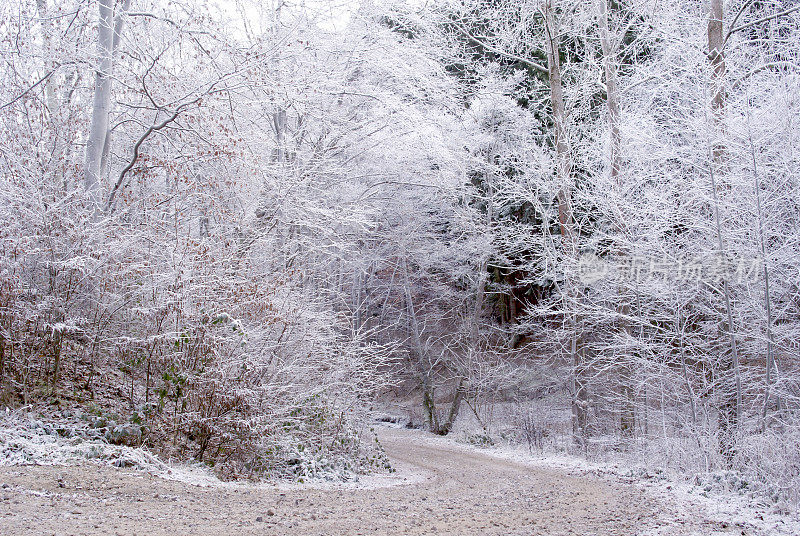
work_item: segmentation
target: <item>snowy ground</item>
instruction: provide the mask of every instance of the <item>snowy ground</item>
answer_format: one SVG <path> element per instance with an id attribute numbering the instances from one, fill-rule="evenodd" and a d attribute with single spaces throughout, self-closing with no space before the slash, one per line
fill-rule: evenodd
<path id="1" fill-rule="evenodd" d="M 565 456 L 536 457 L 520 449 L 502 448 L 482 449 L 418 431 L 386 426 L 377 429 L 383 444 L 398 472 L 388 475 L 377 475 L 342 484 L 326 482 L 298 485 L 276 485 L 220 482 L 201 467 L 167 466 L 142 450 L 110 446 L 101 442 L 80 442 L 18 424 L 6 423 L 0 436 L 0 534 L 287 534 L 373 534 L 634 535 L 763 535 L 800 534 L 800 526 L 784 516 L 763 511 L 735 496 L 701 496 L 690 486 L 676 483 L 665 477 L 608 465 L 591 464 Z"/>
<path id="2" fill-rule="evenodd" d="M 671 473 L 659 468 L 647 469 L 644 463 L 623 464 L 619 463 L 596 463 L 565 454 L 534 454 L 524 446 L 494 445 L 486 450 L 491 456 L 515 462 L 529 467 L 560 470 L 571 476 L 601 479 L 635 487 L 680 511 L 691 512 L 691 516 L 699 516 L 719 529 L 709 534 L 776 535 L 800 535 L 800 520 L 797 515 L 788 515 L 768 500 L 756 495 L 739 493 L 725 490 L 725 484 L 714 481 L 725 476 L 717 474 L 701 475 L 691 481 L 687 481 L 686 476 Z M 459 445 L 466 450 L 484 450 L 470 445 Z M 646 534 L 667 534 L 657 530 Z"/>

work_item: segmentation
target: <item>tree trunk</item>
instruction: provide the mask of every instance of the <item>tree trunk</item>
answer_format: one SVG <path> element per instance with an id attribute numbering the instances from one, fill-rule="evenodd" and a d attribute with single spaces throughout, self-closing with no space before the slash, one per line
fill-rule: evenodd
<path id="1" fill-rule="evenodd" d="M 61 364 L 61 355 L 62 337 L 60 333 L 53 336 L 52 345 L 54 357 L 53 375 L 52 382 L 52 395 L 57 398 L 58 395 L 58 387 Z"/>
<path id="2" fill-rule="evenodd" d="M 758 172 L 755 149 L 751 137 L 749 138 L 754 176 L 758 224 L 759 246 L 762 259 L 762 267 L 765 284 L 764 300 L 765 304 L 767 344 L 766 353 L 765 388 L 764 404 L 762 410 L 762 421 L 761 425 L 762 433 L 766 428 L 767 414 L 770 400 L 772 381 L 772 371 L 775 366 L 774 353 L 774 340 L 769 277 L 764 232 L 763 215 L 761 203 L 761 184 Z M 780 408 L 780 399 L 777 404 Z"/>
<path id="3" fill-rule="evenodd" d="M 712 69 L 711 77 L 712 83 L 712 99 L 711 103 L 712 119 L 714 123 L 714 134 L 719 137 L 713 140 L 713 162 L 718 166 L 723 163 L 724 145 L 722 141 L 724 131 L 725 83 L 726 66 L 724 52 L 724 29 L 723 25 L 724 9 L 723 0 L 711 0 L 709 6 L 709 16 L 707 28 L 709 59 Z"/>
<path id="4" fill-rule="evenodd" d="M 599 31 L 606 86 L 606 96 L 607 118 L 610 133 L 609 154 L 609 173 L 612 187 L 616 189 L 618 198 L 622 196 L 621 161 L 620 104 L 617 77 L 617 48 L 610 33 L 607 0 L 599 0 Z M 623 437 L 633 437 L 635 430 L 635 394 L 632 382 L 631 356 L 627 345 L 630 339 L 628 318 L 630 314 L 630 308 L 627 298 L 625 284 L 619 283 L 616 308 L 618 332 L 624 344 L 618 358 L 621 362 L 618 368 L 618 377 L 620 389 L 621 408 L 620 415 L 620 430 Z M 614 247 L 614 252 L 618 257 L 624 254 L 621 242 L 624 232 L 624 223 L 618 219 L 613 223 L 619 241 Z"/>
<path id="5" fill-rule="evenodd" d="M 108 129 L 111 98 L 112 78 L 112 65 L 113 29 L 112 25 L 113 11 L 113 0 L 99 0 L 99 20 L 97 45 L 98 63 L 95 75 L 95 84 L 90 132 L 87 140 L 84 176 L 84 188 L 90 195 L 90 200 L 95 206 L 99 206 L 99 195 L 102 154 Z"/>
<path id="6" fill-rule="evenodd" d="M 725 259 L 725 249 L 722 234 L 718 177 L 725 173 L 724 115 L 725 109 L 725 77 L 726 69 L 724 50 L 724 4 L 722 0 L 711 0 L 709 4 L 709 16 L 707 30 L 709 60 L 711 65 L 712 95 L 711 107 L 713 127 L 710 173 L 718 251 L 721 259 Z M 722 333 L 727 333 L 730 345 L 730 354 L 721 355 L 718 380 L 721 386 L 721 400 L 719 412 L 719 448 L 724 460 L 730 466 L 736 451 L 736 433 L 741 417 L 742 399 L 738 347 L 733 325 L 731 292 L 727 274 L 722 276 L 725 319 L 722 324 Z"/>
<path id="7" fill-rule="evenodd" d="M 467 378 L 461 375 L 458 379 L 457 387 L 454 392 L 454 397 L 452 402 L 445 422 L 438 425 L 435 431 L 438 435 L 447 435 L 451 431 L 459 412 L 461 404 L 466 394 L 468 383 Z"/>
<path id="8" fill-rule="evenodd" d="M 4 382 L 5 358 L 5 338 L 2 333 L 2 328 L 0 325 L 0 394 L 2 394 Z"/>
<path id="9" fill-rule="evenodd" d="M 574 223 L 571 205 L 571 164 L 566 129 L 566 118 L 560 66 L 560 48 L 558 32 L 551 0 L 547 0 L 544 6 L 547 67 L 554 129 L 554 138 L 556 153 L 556 171 L 559 185 L 558 198 L 558 215 L 562 246 L 566 259 L 575 259 L 577 255 L 577 246 L 574 234 Z M 568 274 L 565 283 L 565 296 L 568 306 L 575 307 L 570 319 L 572 329 L 571 352 L 573 367 L 572 382 L 573 398 L 572 403 L 573 433 L 581 444 L 588 430 L 588 403 L 589 399 L 586 374 L 585 351 L 581 330 L 581 321 L 577 312 L 577 303 L 580 292 L 572 275 Z"/>
<path id="10" fill-rule="evenodd" d="M 118 48 L 125 21 L 125 15 L 127 12 L 130 4 L 130 0 L 124 0 L 120 12 L 116 15 L 114 25 L 114 32 L 111 52 L 112 62 Z M 101 157 L 100 170 L 106 169 L 111 142 L 111 129 L 107 124 L 106 132 L 103 143 L 103 148 Z M 110 113 L 110 104 L 109 102 L 109 115 Z"/>
<path id="11" fill-rule="evenodd" d="M 404 258 L 404 291 L 410 327 L 415 349 L 421 379 L 422 403 L 426 422 L 429 431 L 438 433 L 439 425 L 435 404 L 435 394 L 433 382 L 433 365 L 427 351 L 422 342 L 422 336 L 411 293 L 411 286 L 408 274 L 408 263 Z"/>
<path id="12" fill-rule="evenodd" d="M 95 74 L 95 84 L 90 132 L 87 139 L 84 175 L 84 188 L 89 194 L 91 202 L 97 207 L 100 200 L 100 179 L 107 154 L 110 139 L 109 120 L 111 105 L 113 62 L 114 51 L 119 42 L 124 23 L 124 16 L 131 0 L 125 0 L 115 22 L 114 17 L 114 0 L 98 0 L 99 18 L 97 44 L 98 62 Z"/>

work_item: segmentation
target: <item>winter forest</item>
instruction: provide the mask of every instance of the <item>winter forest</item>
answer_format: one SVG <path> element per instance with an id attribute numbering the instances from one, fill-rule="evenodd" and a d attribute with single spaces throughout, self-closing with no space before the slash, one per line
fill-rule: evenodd
<path id="1" fill-rule="evenodd" d="M 0 8 L 0 404 L 9 419 L 35 412 L 44 423 L 67 423 L 108 444 L 143 449 L 160 459 L 204 464 L 223 480 L 307 479 L 322 474 L 360 474 L 394 470 L 372 428 L 377 417 L 475 446 L 518 445 L 535 453 L 560 453 L 591 460 L 637 461 L 690 477 L 712 474 L 796 513 L 800 500 L 800 4 L 787 0 L 457 0 L 294 3 L 268 0 L 8 0 Z"/>

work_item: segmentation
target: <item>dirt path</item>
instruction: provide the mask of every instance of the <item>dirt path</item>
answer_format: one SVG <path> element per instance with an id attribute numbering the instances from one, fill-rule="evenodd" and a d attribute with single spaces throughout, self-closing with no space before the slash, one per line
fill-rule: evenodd
<path id="1" fill-rule="evenodd" d="M 241 485 L 202 487 L 170 481 L 139 472 L 87 465 L 76 467 L 0 467 L 0 535 L 84 535 L 88 534 L 155 535 L 331 535 L 446 534 L 463 536 L 480 535 L 561 535 L 720 534 L 726 531 L 700 520 L 691 520 L 633 486 L 617 482 L 567 475 L 562 471 L 530 467 L 461 448 L 444 441 L 433 441 L 419 431 L 380 429 L 381 440 L 399 471 L 399 484 L 368 488 L 307 489 Z"/>

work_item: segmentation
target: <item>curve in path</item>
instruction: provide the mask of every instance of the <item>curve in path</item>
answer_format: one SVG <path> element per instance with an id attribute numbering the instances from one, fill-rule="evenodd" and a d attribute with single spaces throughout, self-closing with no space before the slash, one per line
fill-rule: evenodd
<path id="1" fill-rule="evenodd" d="M 0 517 L 0 534 L 33 534 L 208 535 L 260 534 L 265 535 L 538 535 L 619 536 L 653 534 L 710 534 L 710 525 L 681 518 L 671 509 L 632 485 L 519 464 L 460 447 L 446 440 L 433 439 L 418 430 L 379 429 L 382 444 L 401 475 L 382 480 L 400 485 L 320 489 L 239 485 L 203 487 L 161 479 L 147 474 L 96 466 L 60 467 L 0 467 Z"/>

